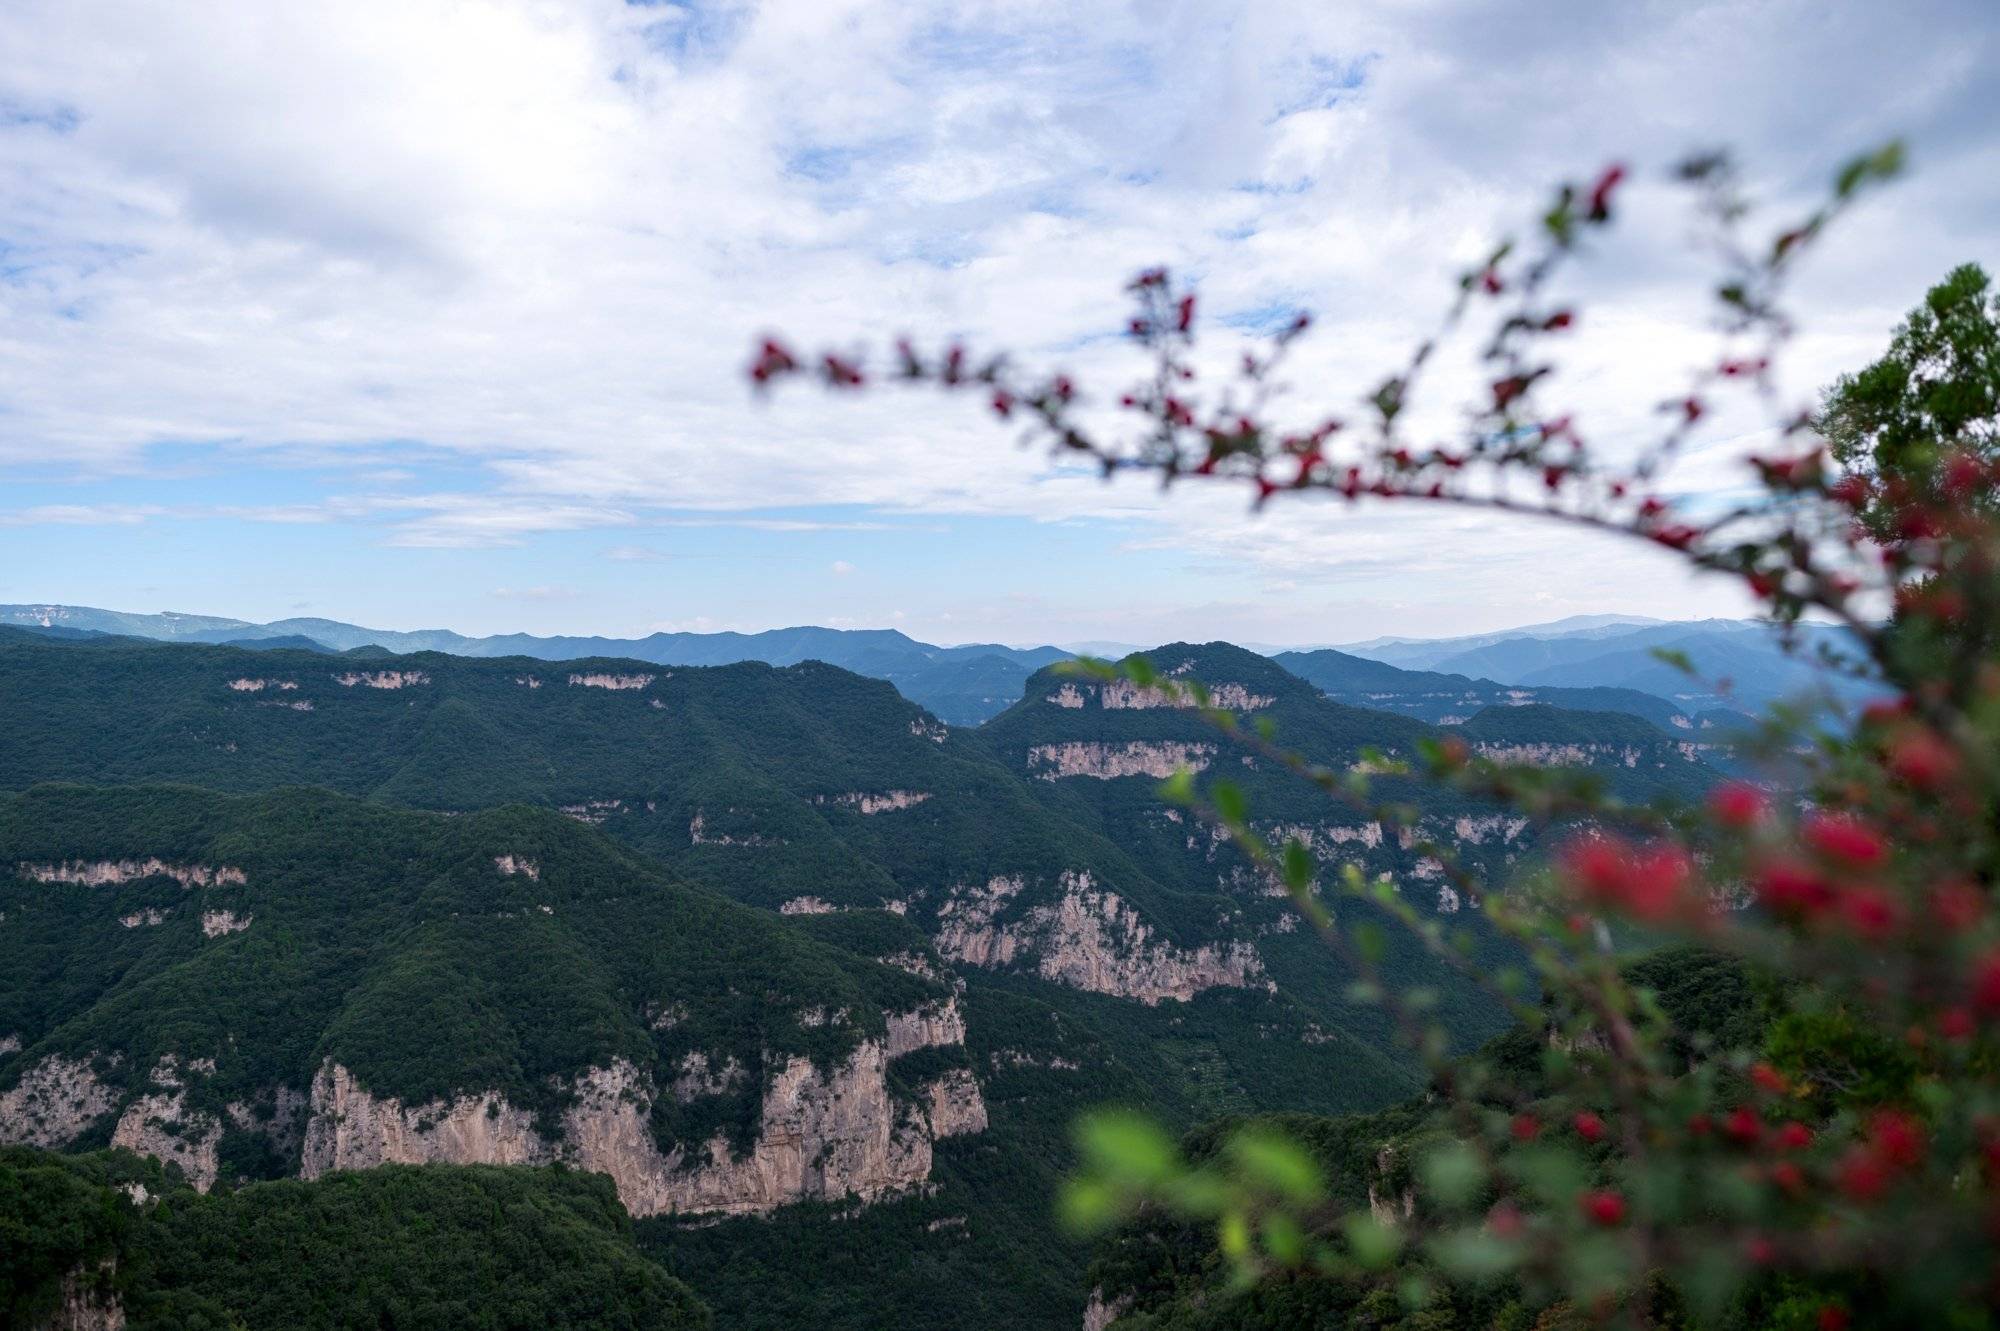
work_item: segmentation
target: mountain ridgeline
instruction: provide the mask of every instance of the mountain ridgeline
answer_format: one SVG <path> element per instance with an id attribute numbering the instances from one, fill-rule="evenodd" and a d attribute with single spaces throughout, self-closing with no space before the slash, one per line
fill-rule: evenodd
<path id="1" fill-rule="evenodd" d="M 975 730 L 953 726 L 876 679 L 819 661 L 683 666 L 621 657 L 545 658 L 150 642 L 72 631 L 0 629 L 0 929 L 0 1140 L 46 1151 L 128 1151 L 163 1163 L 170 1201 L 116 1200 L 131 1280 L 96 1279 L 91 1255 L 36 1298 L 81 1280 L 141 1314 L 186 1275 L 158 1252 L 217 1262 L 211 1240 L 165 1243 L 161 1205 L 225 1232 L 249 1206 L 351 1225 L 350 1207 L 460 1207 L 493 1166 L 519 1172 L 519 1203 L 615 1268 L 649 1311 L 619 1325 L 681 1325 L 705 1303 L 722 1326 L 1074 1326 L 1083 1314 L 1085 1253 L 1062 1241 L 1051 1218 L 1073 1116 L 1097 1103 L 1137 1102 L 1184 1128 L 1224 1114 L 1376 1112 L 1419 1090 L 1414 1067 L 1274 886 L 1226 841 L 1157 798 L 1158 781 L 1183 767 L 1242 787 L 1259 830 L 1384 881 L 1461 934 L 1479 964 L 1511 955 L 1423 848 L 1438 842 L 1499 880 L 1540 853 L 1550 829 L 1410 778 L 1379 778 L 1379 795 L 1416 809 L 1409 827 L 1331 803 L 1163 692 L 1025 666 L 1007 709 Z M 1582 712 L 1512 693 L 1442 728 L 1418 707 L 1355 707 L 1269 658 L 1214 642 L 1149 652 L 1161 673 L 1196 680 L 1315 761 L 1341 768 L 1451 732 L 1494 757 L 1584 768 L 1628 800 L 1695 794 L 1714 776 L 1699 731 L 1627 706 Z M 1411 946 L 1385 962 L 1398 978 L 1430 985 L 1464 1048 L 1499 1032 L 1503 1015 L 1473 987 Z M 368 1194 L 315 1192 L 403 1164 L 476 1171 Z M 596 1229 L 597 1201 L 564 1191 L 561 1170 L 599 1176 L 637 1227 Z M 194 1291 L 250 1325 L 278 1324 L 210 1283 Z M 296 1324 L 350 1325 L 319 1309 Z M 182 633 L 243 633 L 230 621 Z"/>
<path id="2" fill-rule="evenodd" d="M 321 618 L 295 618 L 260 624 L 221 617 L 177 614 L 134 614 L 70 606 L 0 605 L 0 624 L 76 633 L 108 634 L 195 644 L 293 648 L 341 653 L 377 648 L 394 653 L 433 652 L 472 657 L 527 657 L 556 661 L 609 656 L 667 666 L 703 666 L 755 662 L 781 666 L 816 660 L 866 676 L 889 680 L 905 695 L 950 724 L 976 724 L 1011 704 L 1031 671 L 1072 654 L 1054 647 L 1015 648 L 996 644 L 937 645 L 919 642 L 896 630 L 839 630 L 808 626 L 753 633 L 660 632 L 634 639 L 516 634 L 473 637 L 446 630 L 403 631 L 370 629 Z"/>

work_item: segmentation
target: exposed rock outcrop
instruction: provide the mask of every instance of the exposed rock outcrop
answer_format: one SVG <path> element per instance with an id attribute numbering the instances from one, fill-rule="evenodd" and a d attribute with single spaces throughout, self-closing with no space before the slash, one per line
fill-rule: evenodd
<path id="1" fill-rule="evenodd" d="M 935 1139 L 984 1132 L 989 1124 L 987 1110 L 977 1082 L 969 1069 L 952 1069 L 927 1085 L 930 1132 Z"/>
<path id="2" fill-rule="evenodd" d="M 1133 710 L 1163 707 L 1191 708 L 1197 706 L 1191 690 L 1184 687 L 1172 689 L 1141 687 L 1124 679 L 1101 684 L 1099 691 L 1101 706 L 1107 710 Z M 1245 685 L 1226 682 L 1206 685 L 1210 706 L 1235 711 L 1257 710 L 1271 705 L 1275 701 L 1271 696 L 1255 694 Z"/>
<path id="3" fill-rule="evenodd" d="M 212 938 L 246 930 L 250 927 L 254 916 L 246 913 L 241 915 L 229 910 L 213 910 L 202 913 L 202 931 L 205 937 Z"/>
<path id="4" fill-rule="evenodd" d="M 533 1130 L 532 1115 L 509 1105 L 496 1091 L 407 1108 L 394 1098 L 377 1098 L 361 1087 L 345 1067 L 328 1061 L 313 1081 L 301 1160 L 301 1176 L 310 1179 L 336 1169 L 359 1169 L 389 1163 L 538 1164 L 551 1158 L 550 1146 Z"/>
<path id="5" fill-rule="evenodd" d="M 126 1314 L 111 1284 L 111 1278 L 115 1271 L 115 1260 L 107 1258 L 94 1268 L 78 1267 L 65 1275 L 62 1282 L 60 1305 L 49 1318 L 34 1325 L 33 1331 L 122 1331 L 127 1322 Z"/>
<path id="6" fill-rule="evenodd" d="M 1107 1302 L 1101 1288 L 1092 1288 L 1086 1306 L 1082 1323 L 1083 1331 L 1105 1331 L 1131 1308 L 1132 1300 L 1129 1295 L 1121 1295 Z"/>
<path id="7" fill-rule="evenodd" d="M 920 1049 L 960 1045 L 964 1043 L 966 1032 L 965 1019 L 955 997 L 905 1013 L 887 1015 L 886 1054 L 892 1059 Z"/>
<path id="8" fill-rule="evenodd" d="M 839 908 L 819 897 L 808 895 L 790 899 L 780 905 L 780 913 L 786 915 L 814 915 L 835 913 Z"/>
<path id="9" fill-rule="evenodd" d="M 190 1183 L 199 1191 L 207 1192 L 219 1174 L 217 1150 L 223 1125 L 211 1115 L 186 1109 L 185 1090 L 167 1059 L 153 1077 L 165 1087 L 135 1099 L 119 1117 L 111 1144 L 179 1166 Z"/>
<path id="10" fill-rule="evenodd" d="M 622 1061 L 586 1074 L 564 1122 L 564 1143 L 578 1166 L 611 1175 L 628 1210 L 637 1217 L 672 1212 L 762 1213 L 796 1201 L 851 1196 L 871 1200 L 916 1186 L 929 1177 L 932 1133 L 920 1109 L 897 1103 L 888 1092 L 883 1045 L 867 1040 L 844 1062 L 823 1072 L 802 1056 L 789 1059 L 766 1088 L 757 1137 L 747 1155 L 735 1157 L 720 1134 L 691 1155 L 682 1146 L 662 1155 L 649 1127 L 650 1093 L 635 1068 Z"/>
<path id="11" fill-rule="evenodd" d="M 422 671 L 387 670 L 383 671 L 350 671 L 332 676 L 336 683 L 351 688 L 358 685 L 380 690 L 390 690 L 427 684 L 431 682 L 429 674 Z"/>
<path id="12" fill-rule="evenodd" d="M 0 1142 L 52 1148 L 67 1144 L 96 1119 L 114 1106 L 117 1096 L 98 1079 L 88 1061 L 53 1054 L 30 1068 L 14 1088 L 0 1095 Z"/>
<path id="13" fill-rule="evenodd" d="M 684 1104 L 703 1097 L 725 1094 L 739 1087 L 748 1075 L 746 1069 L 734 1057 L 725 1057 L 719 1065 L 712 1065 L 706 1053 L 692 1052 L 684 1057 L 678 1069 L 678 1074 L 668 1087 L 669 1092 L 676 1101 Z"/>
<path id="14" fill-rule="evenodd" d="M 613 691 L 625 691 L 642 690 L 650 685 L 657 677 L 652 674 L 571 673 L 568 677 L 569 686 L 597 688 Z"/>
<path id="15" fill-rule="evenodd" d="M 1171 741 L 1094 742 L 1075 741 L 1031 747 L 1028 752 L 1029 772 L 1043 781 L 1077 776 L 1106 780 L 1132 776 L 1169 777 L 1182 768 L 1200 772 L 1208 766 L 1216 746 L 1206 743 Z"/>
<path id="16" fill-rule="evenodd" d="M 148 927 L 160 925 L 167 919 L 171 911 L 159 908 L 147 908 L 118 917 L 119 923 L 126 928 Z"/>
<path id="17" fill-rule="evenodd" d="M 493 863 L 497 871 L 507 876 L 520 875 L 538 881 L 541 873 L 539 865 L 536 861 L 510 854 L 494 856 Z"/>
<path id="18" fill-rule="evenodd" d="M 725 1135 L 663 1151 L 652 1132 L 651 1111 L 657 1089 L 636 1067 L 623 1060 L 585 1072 L 573 1085 L 573 1097 L 554 1142 L 537 1135 L 530 1116 L 492 1091 L 411 1107 L 364 1090 L 344 1067 L 328 1062 L 315 1077 L 302 1157 L 303 1176 L 390 1163 L 534 1164 L 558 1161 L 611 1176 L 627 1209 L 636 1216 L 693 1211 L 752 1215 L 804 1200 L 852 1197 L 867 1201 L 914 1187 L 928 1178 L 934 1138 L 984 1130 L 987 1114 L 976 1081 L 961 1068 L 926 1083 L 919 1103 L 898 1100 L 890 1091 L 886 1042 L 864 1039 L 845 1060 L 825 1068 L 800 1055 L 786 1058 L 765 1087 L 757 1133 L 749 1151 L 737 1156 Z M 733 1059 L 716 1066 L 706 1054 L 686 1058 L 667 1092 L 685 1100 L 733 1089 L 747 1073 Z M 919 1032 L 940 1040 L 963 1029 L 952 1004 Z"/>
<path id="19" fill-rule="evenodd" d="M 116 885 L 156 876 L 170 877 L 187 888 L 247 883 L 247 877 L 242 869 L 226 866 L 169 863 L 156 857 L 140 860 L 67 861 L 58 863 L 20 864 L 17 869 L 24 876 L 43 883 L 59 882 L 88 886 Z"/>
<path id="20" fill-rule="evenodd" d="M 253 693 L 263 691 L 267 689 L 285 691 L 297 690 L 297 682 L 289 680 L 254 678 L 238 678 L 229 681 L 228 686 L 232 691 Z"/>
<path id="21" fill-rule="evenodd" d="M 1009 919 L 1002 918 L 1026 885 L 1021 878 L 995 877 L 982 887 L 956 887 L 940 911 L 934 945 L 947 959 L 995 969 L 1028 959 L 1043 978 L 1081 990 L 1137 999 L 1151 1006 L 1168 999 L 1185 1001 L 1212 987 L 1252 987 L 1263 973 L 1255 948 L 1240 941 L 1186 949 L 1156 937 L 1153 928 L 1116 894 L 1096 886 L 1088 873 L 1064 872 L 1059 881 L 1061 895 L 1055 902 L 1035 906 Z"/>
<path id="22" fill-rule="evenodd" d="M 930 791 L 892 790 L 878 793 L 851 792 L 828 796 L 815 796 L 814 803 L 831 804 L 855 809 L 859 814 L 868 815 L 914 807 L 930 799 Z"/>

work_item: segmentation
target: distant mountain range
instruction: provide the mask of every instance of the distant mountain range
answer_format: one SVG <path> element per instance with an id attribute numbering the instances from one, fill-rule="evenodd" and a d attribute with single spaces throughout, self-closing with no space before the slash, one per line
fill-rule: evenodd
<path id="1" fill-rule="evenodd" d="M 1623 615 L 1590 615 L 1485 634 L 1440 639 L 1384 638 L 1314 651 L 1252 646 L 1338 701 L 1449 725 L 1487 706 L 1532 703 L 1627 713 L 1681 731 L 1760 709 L 1775 700 L 1815 692 L 1850 701 L 1871 695 L 1870 687 L 1815 667 L 1813 652 L 1851 648 L 1849 636 L 1832 626 L 1803 626 L 1805 652 L 1788 653 L 1768 625 L 1748 620 L 1670 621 Z M 109 634 L 186 643 L 376 655 L 433 651 L 478 658 L 523 656 L 549 660 L 612 657 L 670 666 L 710 666 L 754 661 L 783 667 L 814 659 L 893 684 L 902 695 L 951 725 L 979 725 L 1017 702 L 1033 672 L 1080 653 L 1117 658 L 1137 648 L 1103 640 L 1022 648 L 998 644 L 935 645 L 894 630 L 854 630 L 806 626 L 751 633 L 658 633 L 639 638 L 510 634 L 475 637 L 446 630 L 386 631 L 320 618 L 292 618 L 261 624 L 232 618 L 177 613 L 137 614 L 70 605 L 0 605 L 0 622 L 56 635 Z M 1659 652 L 1678 653 L 1694 668 L 1692 676 L 1661 658 Z"/>
<path id="2" fill-rule="evenodd" d="M 1820 668 L 1814 658 L 1822 651 L 1853 655 L 1853 636 L 1833 625 L 1799 625 L 1800 650 L 1787 651 L 1769 625 L 1753 620 L 1666 621 L 1614 616 L 1586 616 L 1498 633 L 1432 640 L 1384 639 L 1344 647 L 1344 653 L 1411 671 L 1429 671 L 1527 688 L 1604 688 L 1635 690 L 1670 700 L 1686 713 L 1713 709 L 1756 710 L 1778 699 L 1816 692 L 1851 701 L 1878 692 L 1872 686 Z M 1693 674 L 1663 658 L 1662 653 L 1684 657 Z"/>
<path id="3" fill-rule="evenodd" d="M 432 651 L 472 657 L 528 656 L 546 660 L 615 657 L 671 666 L 704 666 L 756 661 L 783 667 L 814 659 L 894 684 L 906 696 L 950 724 L 977 724 L 1015 702 L 1032 671 L 1074 654 L 1056 647 L 1013 648 L 996 643 L 946 647 L 919 642 L 896 630 L 844 630 L 807 626 L 753 633 L 657 633 L 640 638 L 514 634 L 473 637 L 446 630 L 399 631 L 368 628 L 322 618 L 293 618 L 261 624 L 229 618 L 175 613 L 141 614 L 62 605 L 0 605 L 0 624 L 102 633 L 199 644 L 342 651 L 374 646 L 398 653 Z"/>

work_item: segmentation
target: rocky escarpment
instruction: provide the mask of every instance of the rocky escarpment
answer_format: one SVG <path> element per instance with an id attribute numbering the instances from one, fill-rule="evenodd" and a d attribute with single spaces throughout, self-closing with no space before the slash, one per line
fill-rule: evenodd
<path id="1" fill-rule="evenodd" d="M 597 688 L 612 691 L 633 691 L 646 689 L 657 677 L 649 673 L 625 674 L 599 673 L 573 673 L 568 676 L 568 684 L 573 687 Z"/>
<path id="2" fill-rule="evenodd" d="M 1149 741 L 1113 742 L 1075 741 L 1032 746 L 1027 753 L 1029 773 L 1044 781 L 1072 777 L 1087 777 L 1106 780 L 1137 775 L 1165 779 L 1183 768 L 1194 771 L 1205 770 L 1216 750 L 1213 744 L 1175 741 Z"/>
<path id="3" fill-rule="evenodd" d="M 427 672 L 387 670 L 383 671 L 347 671 L 333 676 L 334 681 L 344 687 L 364 686 L 372 689 L 391 690 L 428 684 L 432 681 Z"/>
<path id="4" fill-rule="evenodd" d="M 1133 1300 L 1131 1294 L 1122 1294 L 1115 1298 L 1107 1301 L 1101 1287 L 1094 1287 L 1090 1292 L 1082 1322 L 1083 1331 L 1105 1331 L 1131 1308 Z"/>
<path id="5" fill-rule="evenodd" d="M 65 1275 L 61 1284 L 59 1305 L 45 1320 L 29 1324 L 33 1331 L 123 1331 L 127 1323 L 127 1316 L 113 1284 L 116 1262 L 108 1258 L 94 1266 L 79 1266 Z"/>
<path id="6" fill-rule="evenodd" d="M 179 1166 L 191 1185 L 204 1193 L 215 1183 L 219 1170 L 217 1150 L 223 1130 L 221 1122 L 209 1114 L 186 1107 L 186 1089 L 178 1061 L 171 1055 L 161 1060 L 152 1073 L 154 1089 L 132 1101 L 120 1116 L 112 1137 L 112 1145 Z"/>
<path id="7" fill-rule="evenodd" d="M 930 792 L 907 790 L 891 790 L 882 792 L 848 792 L 830 796 L 822 795 L 813 797 L 816 804 L 829 804 L 850 808 L 863 815 L 870 815 L 914 807 L 932 798 Z"/>
<path id="8" fill-rule="evenodd" d="M 249 914 L 240 914 L 227 910 L 211 910 L 203 913 L 201 926 L 204 937 L 213 938 L 249 929 L 254 917 Z"/>
<path id="9" fill-rule="evenodd" d="M 228 866 L 170 863 L 154 857 L 143 859 L 84 861 L 80 860 L 55 863 L 22 863 L 17 867 L 20 875 L 39 882 L 98 886 L 117 885 L 156 876 L 170 877 L 187 888 L 247 883 L 247 877 L 242 869 Z"/>
<path id="10" fill-rule="evenodd" d="M 637 1217 L 674 1212 L 762 1213 L 797 1201 L 851 1197 L 870 1200 L 916 1187 L 929 1177 L 934 1140 L 986 1129 L 986 1110 L 977 1083 L 965 1069 L 954 1069 L 923 1084 L 915 1101 L 897 1097 L 887 1075 L 892 1059 L 918 1049 L 962 1043 L 965 1023 L 954 999 L 912 1013 L 891 1015 L 887 1037 L 860 1041 L 845 1059 L 823 1067 L 802 1056 L 773 1059 L 751 1148 L 738 1155 L 725 1135 L 663 1147 L 652 1130 L 651 1109 L 660 1090 L 635 1065 L 623 1060 L 587 1071 L 570 1084 L 571 1101 L 553 1141 L 537 1132 L 532 1116 L 493 1091 L 412 1106 L 368 1092 L 345 1067 L 328 1061 L 314 1080 L 300 1171 L 306 1176 L 389 1163 L 567 1164 L 611 1176 L 627 1209 Z M 733 1091 L 748 1073 L 734 1059 L 689 1055 L 664 1093 L 684 1102 Z"/>
<path id="11" fill-rule="evenodd" d="M 1568 766 L 1620 766 L 1630 769 L 1666 766 L 1669 761 L 1694 762 L 1699 747 L 1685 741 L 1654 744 L 1558 742 L 1545 741 L 1516 743 L 1481 742 L 1472 746 L 1479 755 L 1496 763 L 1545 767 Z"/>
<path id="12" fill-rule="evenodd" d="M 1046 696 L 1046 701 L 1064 709 L 1075 710 L 1086 708 L 1094 699 L 1103 710 L 1144 710 L 1156 708 L 1192 709 L 1202 705 L 1191 687 L 1142 686 L 1120 679 L 1097 684 L 1064 683 L 1057 691 Z M 1257 710 L 1273 705 L 1274 697 L 1256 693 L 1242 683 L 1225 682 L 1205 684 L 1206 706 L 1235 711 Z"/>
<path id="13" fill-rule="evenodd" d="M 114 1106 L 117 1096 L 99 1080 L 89 1061 L 53 1054 L 30 1067 L 14 1088 L 0 1094 L 0 1142 L 52 1148 L 66 1144 Z"/>
<path id="14" fill-rule="evenodd" d="M 995 877 L 983 886 L 954 887 L 939 913 L 934 945 L 946 959 L 994 969 L 1027 962 L 1045 979 L 1082 990 L 1135 999 L 1152 1006 L 1166 1000 L 1185 1001 L 1212 987 L 1250 987 L 1260 982 L 1264 970 L 1254 948 L 1245 942 L 1211 943 L 1189 950 L 1162 939 L 1119 895 L 1098 887 L 1088 873 L 1066 871 L 1059 880 L 1060 897 L 1015 913 L 1012 903 L 1028 886 L 1023 878 Z"/>

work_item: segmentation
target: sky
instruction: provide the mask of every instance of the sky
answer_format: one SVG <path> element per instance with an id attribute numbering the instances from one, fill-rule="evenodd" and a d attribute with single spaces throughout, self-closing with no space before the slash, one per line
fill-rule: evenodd
<path id="1" fill-rule="evenodd" d="M 1498 236 L 1529 226 L 1552 185 L 1624 161 L 1634 173 L 1619 225 L 1570 278 L 1583 315 L 1565 381 L 1586 435 L 1613 454 L 1649 436 L 1653 404 L 1716 354 L 1699 237 L 1667 173 L 1690 150 L 1730 147 L 1767 230 L 1811 204 L 1842 159 L 1892 136 L 1907 141 L 1913 170 L 1844 219 L 1799 271 L 1781 393 L 1795 403 L 1878 353 L 1901 314 L 1955 263 L 2000 264 L 2000 12 L 1989 0 L 1486 0 L 969 0 L 955 5 L 842 0 L 347 0 L 332 6 L 241 0 L 12 0 L 0 9 L 0 600 L 274 618 L 309 614 L 385 628 L 616 634 L 787 626 L 894 627 L 931 642 L 1243 640 L 1277 644 L 1470 633 L 1575 614 L 1741 615 L 1746 604 L 1655 551 L 1476 513 L 1285 503 L 1252 515 L 1241 492 L 1100 480 L 1020 441 L 967 400 L 904 393 L 752 395 L 743 368 L 763 333 L 841 348 L 962 336 L 1114 395 L 1143 369 L 1119 338 L 1126 277 L 1161 262 L 1198 282 L 1215 364 L 1297 309 L 1317 317 L 1288 377 L 1287 411 L 1348 410 L 1439 317 L 1456 274 Z M 1718 412 L 1667 486 L 1697 499 L 1743 484 L 1742 456 L 1769 442 L 1762 415 Z M 1445 358 L 1438 411 L 1448 422 L 1455 371 Z"/>

